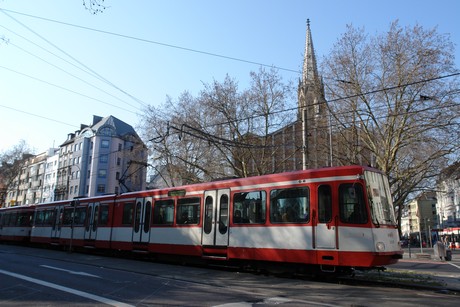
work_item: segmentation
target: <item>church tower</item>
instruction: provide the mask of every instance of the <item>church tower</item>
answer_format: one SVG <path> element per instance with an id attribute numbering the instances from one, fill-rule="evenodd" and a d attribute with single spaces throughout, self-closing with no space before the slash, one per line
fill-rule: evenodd
<path id="1" fill-rule="evenodd" d="M 322 79 L 318 73 L 316 57 L 314 50 L 309 20 L 307 20 L 306 39 L 302 76 L 299 80 L 298 91 L 298 121 L 302 121 L 303 153 L 303 169 L 324 167 L 330 165 L 329 144 L 330 134 L 327 115 L 328 114 L 327 105 L 324 93 L 324 85 Z"/>

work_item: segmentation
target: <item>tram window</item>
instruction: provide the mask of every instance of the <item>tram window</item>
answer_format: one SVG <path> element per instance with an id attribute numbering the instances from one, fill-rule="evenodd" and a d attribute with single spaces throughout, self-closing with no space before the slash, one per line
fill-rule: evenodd
<path id="1" fill-rule="evenodd" d="M 328 185 L 322 185 L 318 187 L 318 221 L 321 223 L 326 223 L 331 221 L 332 219 L 332 202 L 331 187 Z"/>
<path id="2" fill-rule="evenodd" d="M 73 208 L 67 208 L 65 210 L 64 208 L 63 218 L 63 222 L 62 220 L 63 225 L 71 225 L 72 223 Z"/>
<path id="3" fill-rule="evenodd" d="M 100 212 L 100 208 L 99 204 L 95 204 L 94 209 L 93 219 L 92 226 L 92 230 L 95 231 L 96 231 L 99 222 Z"/>
<path id="4" fill-rule="evenodd" d="M 220 200 L 220 204 L 219 223 L 219 231 L 221 234 L 225 234 L 227 232 L 228 226 L 228 195 L 225 194 L 221 196 Z"/>
<path id="5" fill-rule="evenodd" d="M 154 207 L 153 220 L 153 224 L 160 225 L 172 225 L 174 220 L 174 202 L 171 198 L 170 200 L 164 200 L 156 201 Z"/>
<path id="6" fill-rule="evenodd" d="M 75 210 L 75 219 L 74 224 L 77 225 L 83 225 L 85 221 L 86 217 L 86 211 L 84 207 L 80 207 Z"/>
<path id="7" fill-rule="evenodd" d="M 133 218 L 134 204 L 132 203 L 126 203 L 125 205 L 124 203 L 123 209 L 122 224 L 125 225 L 132 225 Z"/>
<path id="8" fill-rule="evenodd" d="M 99 225 L 107 225 L 108 221 L 109 213 L 109 209 L 108 205 L 101 205 L 100 209 L 99 218 Z"/>
<path id="9" fill-rule="evenodd" d="M 31 225 L 30 214 L 29 212 L 22 212 L 24 213 L 19 213 L 18 218 L 18 226 L 29 226 Z"/>
<path id="10" fill-rule="evenodd" d="M 16 226 L 17 214 L 17 212 L 13 212 L 8 215 L 10 215 L 9 220 L 9 226 Z"/>
<path id="11" fill-rule="evenodd" d="M 233 200 L 233 223 L 260 224 L 266 223 L 266 191 L 254 191 L 252 192 L 235 193 Z"/>
<path id="12" fill-rule="evenodd" d="M 39 210 L 41 211 L 36 211 L 34 221 L 34 225 L 42 225 L 43 223 L 44 215 L 44 211 Z"/>
<path id="13" fill-rule="evenodd" d="M 339 188 L 339 202 L 340 220 L 345 223 L 350 223 L 363 224 L 367 223 L 367 213 L 364 200 L 364 195 L 362 186 L 359 184 L 341 184 Z"/>
<path id="14" fill-rule="evenodd" d="M 198 224 L 200 220 L 200 214 L 201 210 L 200 205 L 200 198 L 196 197 L 197 198 L 183 198 L 178 200 L 177 205 L 177 209 L 176 224 Z"/>
<path id="15" fill-rule="evenodd" d="M 143 231 L 146 233 L 150 231 L 150 223 L 151 219 L 152 205 L 151 201 L 147 201 L 145 204 L 144 220 Z"/>
<path id="16" fill-rule="evenodd" d="M 310 195 L 309 190 L 306 186 L 302 188 L 280 189 L 270 191 L 270 221 L 273 223 L 306 223 L 309 221 L 310 211 Z"/>
<path id="17" fill-rule="evenodd" d="M 44 225 L 52 226 L 55 222 L 55 214 L 54 210 L 50 209 L 49 210 L 45 210 L 44 217 Z"/>
<path id="18" fill-rule="evenodd" d="M 211 196 L 207 196 L 205 200 L 204 213 L 204 222 L 203 229 L 206 234 L 210 234 L 212 230 L 213 220 L 213 197 Z"/>
<path id="19" fill-rule="evenodd" d="M 142 203 L 143 202 L 139 201 L 136 203 L 135 210 L 134 227 L 134 231 L 137 233 L 139 231 L 140 227 L 140 220 L 142 207 Z"/>

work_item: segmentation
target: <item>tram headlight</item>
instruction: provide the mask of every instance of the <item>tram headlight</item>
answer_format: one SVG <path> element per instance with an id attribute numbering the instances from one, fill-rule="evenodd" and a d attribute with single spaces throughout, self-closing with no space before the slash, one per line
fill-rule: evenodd
<path id="1" fill-rule="evenodd" d="M 376 250 L 380 252 L 385 250 L 385 244 L 382 242 L 377 242 L 376 245 Z"/>

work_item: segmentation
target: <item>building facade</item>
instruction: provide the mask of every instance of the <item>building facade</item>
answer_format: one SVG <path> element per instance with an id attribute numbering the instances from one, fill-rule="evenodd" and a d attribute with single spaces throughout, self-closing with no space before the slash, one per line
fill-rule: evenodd
<path id="1" fill-rule="evenodd" d="M 460 227 L 460 162 L 457 162 L 448 167 L 441 172 L 439 178 L 437 185 L 437 197 L 438 201 L 437 206 L 438 217 L 439 223 L 438 228 Z"/>
<path id="2" fill-rule="evenodd" d="M 82 125 L 80 130 L 70 134 L 65 142 L 60 146 L 59 163 L 55 196 L 55 200 L 70 199 L 77 197 L 89 197 L 113 193 L 117 194 L 132 191 L 145 190 L 146 169 L 148 156 L 146 147 L 135 131 L 133 127 L 112 116 L 104 117 L 94 116 L 92 124 L 88 126 Z"/>
<path id="3" fill-rule="evenodd" d="M 24 163 L 14 185 L 6 197 L 6 206 L 27 205 L 51 201 L 71 199 L 78 197 L 89 197 L 113 193 L 117 194 L 132 191 L 145 190 L 148 152 L 146 147 L 132 126 L 112 116 L 104 117 L 94 116 L 91 125 L 81 125 L 80 130 L 68 134 L 67 140 L 59 146 L 39 155 L 28 158 Z"/>
<path id="4" fill-rule="evenodd" d="M 406 238 L 410 237 L 413 243 L 415 239 L 419 243 L 421 238 L 421 242 L 425 242 L 426 246 L 431 246 L 433 242 L 433 236 L 439 222 L 438 219 L 438 214 L 436 210 L 437 203 L 436 192 L 426 192 L 421 194 L 407 205 L 407 211 L 401 222 L 401 233 Z"/>

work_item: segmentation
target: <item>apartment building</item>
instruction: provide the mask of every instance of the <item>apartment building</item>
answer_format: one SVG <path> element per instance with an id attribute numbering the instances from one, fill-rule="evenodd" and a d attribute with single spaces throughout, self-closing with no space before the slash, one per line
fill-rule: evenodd
<path id="1" fill-rule="evenodd" d="M 14 186 L 10 188 L 6 200 L 6 206 L 15 206 L 70 199 L 77 197 L 90 197 L 98 195 L 136 191 L 145 189 L 148 150 L 132 126 L 112 116 L 104 117 L 94 116 L 90 125 L 81 125 L 79 130 L 69 133 L 66 140 L 57 148 L 53 148 L 43 153 L 29 158 L 25 160 Z"/>
<path id="2" fill-rule="evenodd" d="M 436 209 L 437 200 L 435 192 L 424 192 L 417 197 L 408 204 L 406 215 L 402 220 L 401 225 L 401 232 L 406 237 L 412 236 L 419 240 L 421 236 L 423 242 L 427 243 L 428 246 L 431 242 L 432 231 L 435 230 L 439 222 Z"/>

